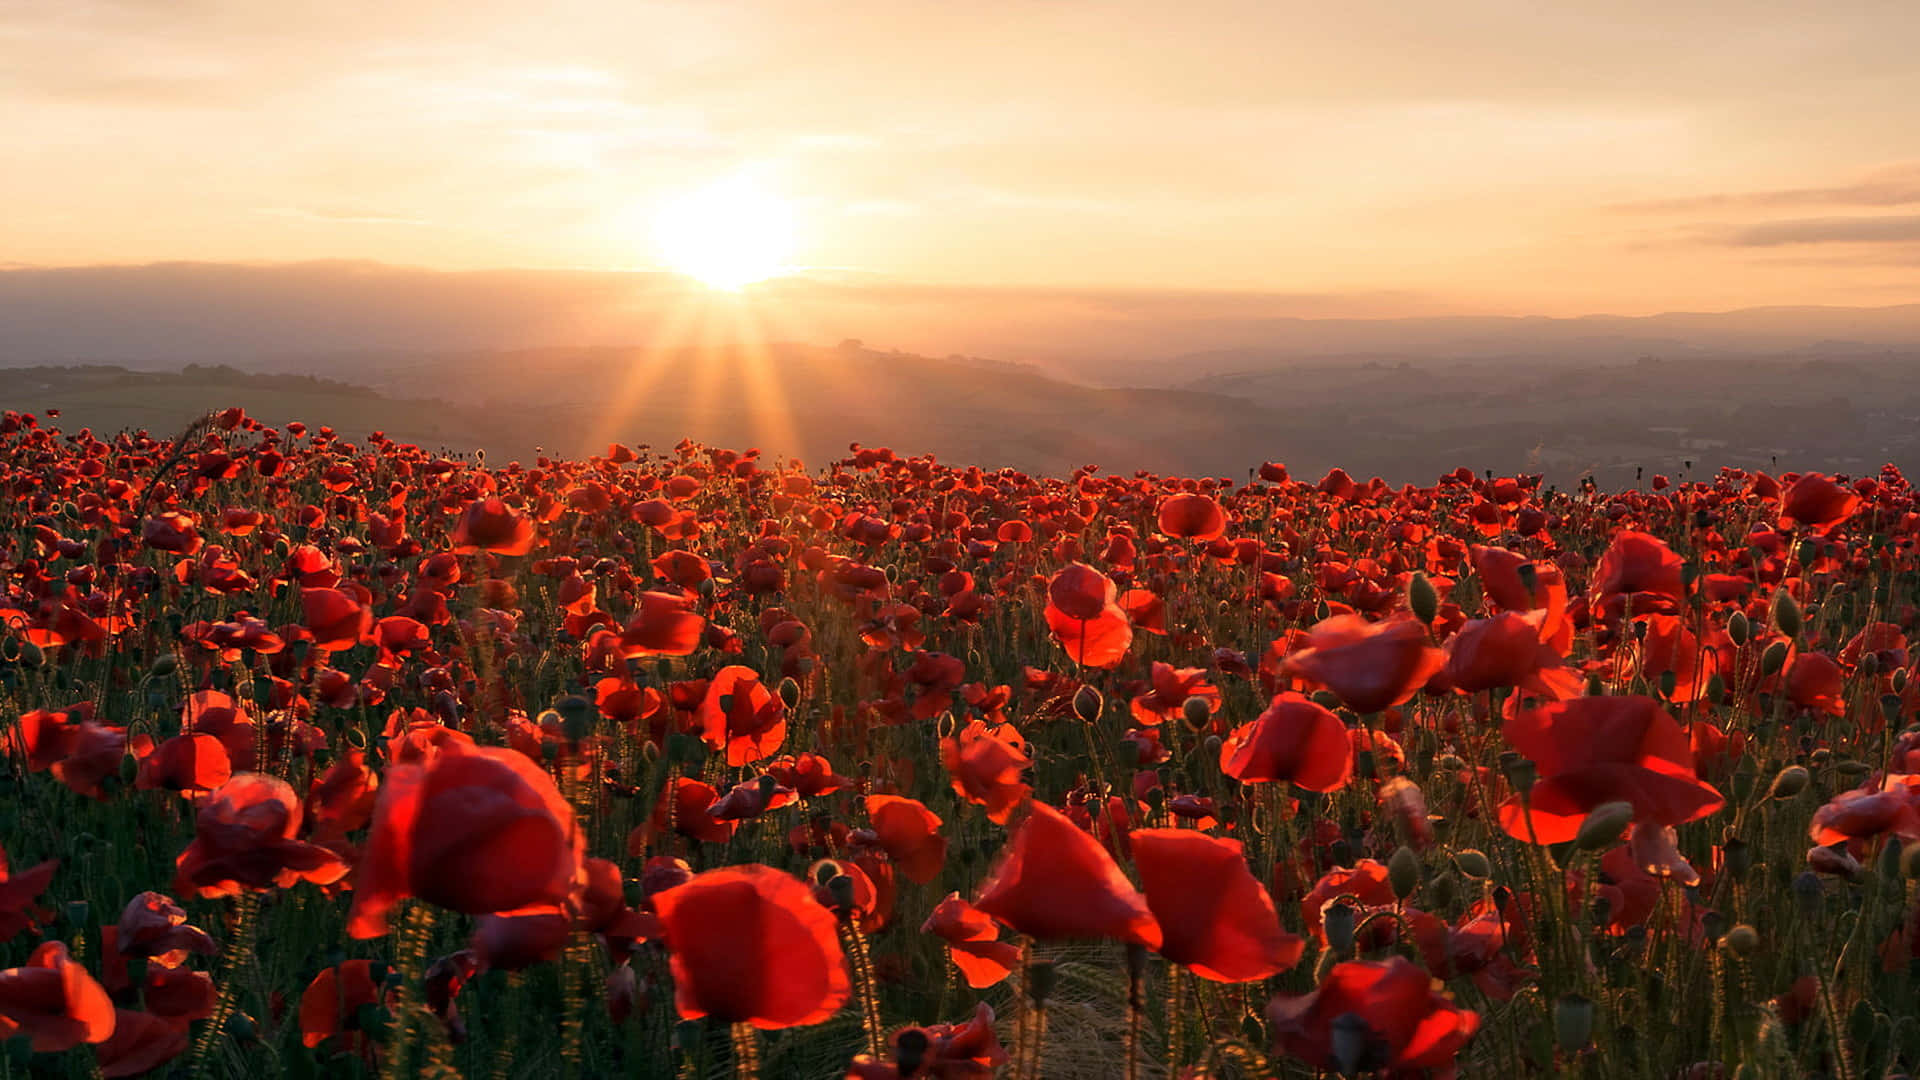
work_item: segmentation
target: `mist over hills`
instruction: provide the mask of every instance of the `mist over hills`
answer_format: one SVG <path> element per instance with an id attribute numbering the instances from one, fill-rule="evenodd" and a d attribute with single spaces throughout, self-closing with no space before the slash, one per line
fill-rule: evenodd
<path id="1" fill-rule="evenodd" d="M 1541 471 L 1560 484 L 1731 464 L 1860 472 L 1886 461 L 1920 466 L 1920 304 L 1877 308 L 1774 307 L 1731 312 L 1568 318 L 1463 316 L 1355 317 L 1351 311 L 1390 306 L 1392 298 L 921 287 L 844 275 L 785 278 L 724 295 L 671 275 L 557 271 L 433 272 L 358 262 L 255 266 L 180 263 L 135 267 L 0 270 L 0 407 L 62 410 L 65 425 L 176 427 L 205 405 L 241 404 L 270 422 L 328 423 L 351 435 L 379 429 L 400 440 L 515 456 L 599 453 L 609 441 L 671 443 L 684 436 L 822 463 L 857 442 L 993 465 L 1062 472 L 1081 464 L 1233 476 L 1263 460 L 1284 460 L 1302 474 L 1331 467 L 1421 483 L 1459 464 L 1502 472 Z"/>

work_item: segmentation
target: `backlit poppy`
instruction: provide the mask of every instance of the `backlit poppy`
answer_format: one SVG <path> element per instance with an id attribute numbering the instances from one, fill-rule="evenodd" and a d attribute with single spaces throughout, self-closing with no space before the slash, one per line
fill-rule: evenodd
<path id="1" fill-rule="evenodd" d="M 677 1013 L 685 1020 L 711 1015 L 725 1023 L 749 1023 L 764 1030 L 816 1024 L 832 1016 L 850 996 L 851 985 L 833 914 L 815 900 L 806 882 L 766 866 L 748 864 L 709 871 L 653 898 L 670 952 Z"/>

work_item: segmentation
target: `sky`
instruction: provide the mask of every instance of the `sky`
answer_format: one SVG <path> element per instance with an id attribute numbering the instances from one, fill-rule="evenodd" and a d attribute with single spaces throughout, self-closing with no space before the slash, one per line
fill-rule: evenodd
<path id="1" fill-rule="evenodd" d="M 1882 305 L 1920 301 L 1920 88 L 1911 0 L 1830 3 L 1477 0 L 1389 3 L 1025 0 L 947 2 L 347 0 L 301 6 L 241 0 L 0 0 L 0 265 L 67 266 L 178 260 L 260 262 L 358 258 L 426 268 L 661 269 L 660 208 L 743 177 L 790 208 L 794 268 L 933 285 L 1243 292 L 1314 297 L 1320 315 L 1640 313 L 1788 304 Z"/>

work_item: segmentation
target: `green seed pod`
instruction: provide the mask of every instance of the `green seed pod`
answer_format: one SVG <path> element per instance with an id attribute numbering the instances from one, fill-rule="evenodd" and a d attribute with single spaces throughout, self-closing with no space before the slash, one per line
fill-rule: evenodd
<path id="1" fill-rule="evenodd" d="M 1028 989 L 1031 1000 L 1037 1005 L 1043 1005 L 1051 994 L 1058 981 L 1058 973 L 1054 963 L 1046 961 L 1035 961 L 1028 964 Z"/>
<path id="2" fill-rule="evenodd" d="M 1759 943 L 1757 931 L 1751 926 L 1746 924 L 1738 924 L 1728 930 L 1721 940 L 1722 945 L 1730 951 L 1739 956 L 1750 956 L 1757 950 Z"/>
<path id="3" fill-rule="evenodd" d="M 1198 696 L 1191 696 L 1184 701 L 1182 707 L 1182 719 L 1189 729 L 1197 732 L 1205 730 L 1210 726 L 1212 718 L 1212 707 L 1208 699 Z"/>
<path id="4" fill-rule="evenodd" d="M 1554 1015 L 1554 1029 L 1557 1045 L 1562 1053 L 1574 1054 L 1586 1048 L 1591 1041 L 1595 1012 L 1594 1002 L 1576 993 L 1561 998 L 1556 1004 Z"/>
<path id="5" fill-rule="evenodd" d="M 1600 851 L 1613 847 L 1620 839 L 1622 834 L 1633 818 L 1634 810 L 1630 802 L 1616 801 L 1603 804 L 1588 813 L 1579 828 L 1575 839 L 1576 845 L 1583 851 Z"/>
<path id="6" fill-rule="evenodd" d="M 1775 591 L 1772 602 L 1772 618 L 1774 626 L 1789 639 L 1798 639 L 1803 628 L 1804 621 L 1800 606 L 1785 588 L 1781 587 Z"/>
<path id="7" fill-rule="evenodd" d="M 1439 598 L 1437 591 L 1428 576 L 1423 572 L 1416 572 L 1409 581 L 1408 590 L 1409 608 L 1422 623 L 1431 626 L 1438 614 Z"/>
<path id="8" fill-rule="evenodd" d="M 1736 647 L 1744 647 L 1751 638 L 1751 623 L 1744 612 L 1736 611 L 1729 617 L 1726 628 L 1729 637 Z"/>
<path id="9" fill-rule="evenodd" d="M 1762 674 L 1770 676 L 1779 672 L 1785 665 L 1788 653 L 1788 644 L 1783 641 L 1776 641 L 1769 645 L 1763 654 L 1761 664 Z"/>
<path id="10" fill-rule="evenodd" d="M 1402 845 L 1393 852 L 1388 861 L 1389 883 L 1397 898 L 1404 901 L 1420 886 L 1422 866 L 1419 858 L 1410 847 Z"/>
<path id="11" fill-rule="evenodd" d="M 1470 849 L 1458 851 L 1454 857 L 1454 865 L 1463 873 L 1475 878 L 1485 879 L 1491 876 L 1490 859 L 1478 849 Z"/>
<path id="12" fill-rule="evenodd" d="M 1072 704 L 1075 715 L 1083 722 L 1091 723 L 1098 719 L 1104 710 L 1104 700 L 1099 690 L 1091 685 L 1082 685 L 1075 694 Z"/>
<path id="13" fill-rule="evenodd" d="M 1772 799 L 1791 799 L 1805 789 L 1810 779 L 1807 769 L 1801 766 L 1795 765 L 1784 768 L 1774 779 L 1768 791 L 1768 797 Z"/>

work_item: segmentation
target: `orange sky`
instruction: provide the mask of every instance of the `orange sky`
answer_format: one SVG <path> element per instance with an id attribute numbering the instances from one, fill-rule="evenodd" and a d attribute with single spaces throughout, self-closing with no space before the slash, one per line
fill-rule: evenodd
<path id="1" fill-rule="evenodd" d="M 1912 2 L 1850 3 L 1454 0 L 1444 3 L 1100 3 L 1066 0 L 825 2 L 396 0 L 290 5 L 241 0 L 64 0 L 0 5 L 0 263 L 56 265 L 172 259 L 281 260 L 346 257 L 434 267 L 653 267 L 657 207 L 743 170 L 794 206 L 795 263 L 929 283 L 1251 290 L 1408 297 L 1408 309 L 1560 314 L 1726 308 L 1773 303 L 1887 304 L 1920 300 L 1920 84 Z"/>

